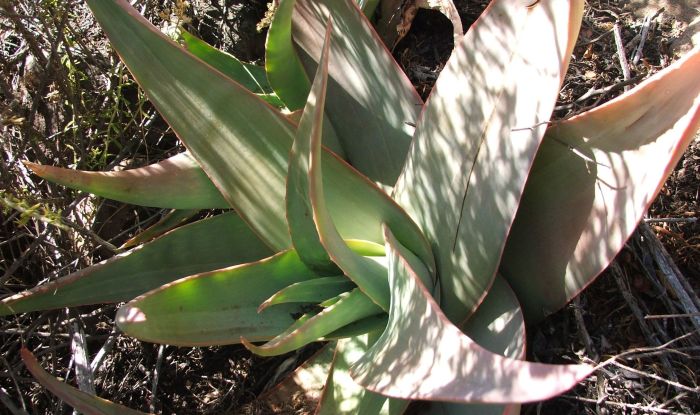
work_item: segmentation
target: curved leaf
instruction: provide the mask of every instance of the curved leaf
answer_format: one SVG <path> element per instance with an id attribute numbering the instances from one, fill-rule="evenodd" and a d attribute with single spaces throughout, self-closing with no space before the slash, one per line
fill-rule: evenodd
<path id="1" fill-rule="evenodd" d="M 527 175 L 555 103 L 580 24 L 583 7 L 583 0 L 541 0 L 530 6 L 520 0 L 494 0 L 467 33 L 446 64 L 433 90 L 417 128 L 406 166 L 395 188 L 395 198 L 415 219 L 433 246 L 442 287 L 441 307 L 453 322 L 460 322 L 472 312 L 483 298 L 495 275 L 506 238 L 517 208 Z"/>
<path id="2" fill-rule="evenodd" d="M 296 283 L 282 289 L 266 300 L 259 306 L 259 312 L 270 306 L 279 304 L 295 302 L 314 303 L 319 303 L 330 298 L 340 295 L 342 293 L 353 289 L 354 285 L 349 279 L 344 276 L 336 276 L 334 277 L 327 277 Z"/>
<path id="3" fill-rule="evenodd" d="M 353 0 L 297 0 L 293 17 L 293 37 L 299 47 L 298 52 L 308 74 L 313 74 L 320 59 L 323 35 L 329 16 L 333 19 L 334 24 L 331 42 L 328 95 L 326 105 L 326 112 L 350 163 L 370 179 L 392 187 L 404 163 L 413 134 L 413 127 L 422 107 L 422 100 L 375 32 L 371 25 Z"/>
<path id="4" fill-rule="evenodd" d="M 147 291 L 186 276 L 246 262 L 255 261 L 271 255 L 271 251 L 255 236 L 241 219 L 231 212 L 183 226 L 133 250 L 32 289 L 4 299 L 0 304 L 0 315 L 80 305 L 127 301 Z"/>
<path id="5" fill-rule="evenodd" d="M 505 249 L 501 270 L 519 296 L 528 317 L 536 321 L 562 307 L 604 270 L 623 246 L 697 131 L 700 120 L 700 48 L 696 48 L 693 52 L 623 95 L 599 107 L 550 127 L 533 166 L 519 210 Z"/>
<path id="6" fill-rule="evenodd" d="M 402 414 L 410 402 L 405 400 L 391 399 L 369 391 L 356 384 L 349 374 L 349 367 L 362 356 L 375 340 L 378 334 L 375 332 L 338 341 L 330 372 L 320 401 L 316 411 L 316 415 L 337 415 L 346 414 L 350 415 L 361 414 L 394 415 Z"/>
<path id="7" fill-rule="evenodd" d="M 39 176 L 52 182 L 114 200 L 144 206 L 177 209 L 229 208 L 229 205 L 189 153 L 185 152 L 160 162 L 143 167 L 115 172 L 96 172 L 75 170 L 24 162 L 26 166 Z"/>
<path id="8" fill-rule="evenodd" d="M 116 322 L 120 329 L 127 334 L 145 341 L 183 346 L 217 345 L 239 343 L 241 335 L 253 341 L 266 341 L 273 338 L 295 322 L 294 316 L 301 309 L 297 306 L 286 304 L 279 305 L 258 313 L 257 307 L 272 294 L 291 284 L 316 278 L 315 274 L 304 265 L 294 251 L 286 251 L 264 260 L 191 276 L 173 282 L 142 295 L 121 307 L 117 313 Z"/>
<path id="9" fill-rule="evenodd" d="M 297 349 L 307 344 L 317 341 L 327 335 L 347 325 L 359 320 L 382 313 L 381 309 L 357 288 L 349 292 L 341 294 L 336 302 L 317 314 L 307 319 L 290 331 L 285 332 L 261 346 L 254 345 L 248 340 L 242 337 L 241 342 L 254 353 L 263 356 L 271 356 L 283 354 Z"/>
<path id="10" fill-rule="evenodd" d="M 285 103 L 288 108 L 293 111 L 304 107 L 311 87 L 311 83 L 294 49 L 292 42 L 292 14 L 296 0 L 281 0 L 278 5 L 268 31 L 265 50 L 265 67 L 269 81 L 276 93 Z"/>
<path id="11" fill-rule="evenodd" d="M 329 21 L 326 31 L 324 47 L 321 59 L 308 100 L 303 113 L 289 157 L 289 168 L 287 178 L 286 201 L 287 217 L 292 243 L 302 259 L 309 267 L 324 275 L 337 274 L 339 270 L 331 260 L 321 243 L 312 217 L 309 196 L 309 180 L 308 173 L 309 167 L 310 137 L 314 135 L 321 136 L 323 127 L 323 112 L 327 83 L 328 51 L 330 45 L 329 41 L 331 22 Z"/>
<path id="12" fill-rule="evenodd" d="M 145 413 L 138 411 L 129 408 L 95 396 L 79 390 L 60 381 L 44 370 L 35 357 L 28 349 L 22 347 L 21 352 L 22 360 L 29 371 L 39 382 L 43 386 L 48 389 L 66 403 L 82 413 L 86 415 L 144 415 Z"/>
<path id="13" fill-rule="evenodd" d="M 359 384 L 372 391 L 387 396 L 406 399 L 421 399 L 457 402 L 504 403 L 528 402 L 546 399 L 569 389 L 592 372 L 594 368 L 587 365 L 552 365 L 528 362 L 504 357 L 487 350 L 465 335 L 447 319 L 431 296 L 419 277 L 400 253 L 403 248 L 395 244 L 392 238 L 387 238 L 387 244 L 390 251 L 389 273 L 392 298 L 388 324 L 382 336 L 351 368 L 353 379 Z"/>
<path id="14" fill-rule="evenodd" d="M 188 51 L 250 91 L 256 93 L 271 93 L 272 89 L 267 79 L 264 67 L 252 64 L 242 62 L 232 55 L 224 52 L 212 46 L 188 32 L 181 29 L 180 36 L 184 44 Z"/>

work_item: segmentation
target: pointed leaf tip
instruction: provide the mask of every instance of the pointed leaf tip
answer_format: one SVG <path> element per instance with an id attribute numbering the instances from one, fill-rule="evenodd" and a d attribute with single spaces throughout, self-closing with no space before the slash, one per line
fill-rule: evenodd
<path id="1" fill-rule="evenodd" d="M 366 354 L 353 365 L 351 372 L 355 381 L 369 390 L 396 398 L 448 401 L 455 402 L 510 403 L 542 400 L 564 392 L 592 373 L 594 368 L 588 365 L 552 365 L 528 362 L 504 357 L 484 349 L 463 333 L 447 319 L 431 296 L 419 277 L 409 264 L 391 244 L 391 240 L 387 239 L 391 249 L 389 271 L 392 297 L 389 321 L 383 334 Z"/>

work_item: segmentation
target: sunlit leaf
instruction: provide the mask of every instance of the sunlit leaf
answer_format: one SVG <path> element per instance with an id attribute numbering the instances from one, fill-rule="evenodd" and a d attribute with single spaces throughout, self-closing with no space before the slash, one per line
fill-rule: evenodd
<path id="1" fill-rule="evenodd" d="M 250 230 L 242 220 L 233 213 L 227 213 L 178 228 L 153 241 L 100 263 L 2 300 L 0 304 L 0 315 L 80 305 L 126 301 L 164 284 L 189 275 L 247 262 L 255 261 L 273 254 Z M 260 301 L 271 295 L 273 291 Z"/>
<path id="2" fill-rule="evenodd" d="M 387 398 L 364 389 L 353 381 L 348 371 L 350 366 L 362 356 L 377 337 L 377 332 L 340 340 L 337 344 L 332 366 L 322 397 L 316 412 L 319 415 L 361 414 L 398 415 L 404 412 L 410 401 Z"/>
<path id="3" fill-rule="evenodd" d="M 404 249 L 388 233 L 387 246 L 390 251 L 389 274 L 392 298 L 388 324 L 383 334 L 371 348 L 351 368 L 351 374 L 357 383 L 374 392 L 390 397 L 458 402 L 503 403 L 529 402 L 546 399 L 568 390 L 592 372 L 594 367 L 586 365 L 551 365 L 508 358 L 494 353 L 480 346 L 472 339 L 464 334 L 448 320 L 423 284 L 421 279 L 400 254 Z"/>
<path id="4" fill-rule="evenodd" d="M 139 168 L 112 172 L 99 172 L 81 171 L 31 163 L 25 161 L 25 165 L 42 178 L 62 185 L 118 201 L 144 206 L 178 209 L 230 208 L 229 205 L 189 153 L 185 152 L 160 162 Z"/>
<path id="5" fill-rule="evenodd" d="M 273 91 L 267 79 L 264 67 L 252 64 L 242 62 L 232 55 L 213 47 L 207 43 L 188 32 L 181 29 L 180 36 L 184 44 L 188 51 L 252 92 L 259 94 L 266 94 Z"/>
<path id="6" fill-rule="evenodd" d="M 313 303 L 319 303 L 323 301 L 336 296 L 351 289 L 355 286 L 349 279 L 344 276 L 335 276 L 333 277 L 327 277 L 296 283 L 282 289 L 266 300 L 259 306 L 259 312 L 272 305 L 294 302 Z"/>
<path id="7" fill-rule="evenodd" d="M 693 52 L 625 94 L 597 108 L 550 127 L 533 166 L 522 201 L 505 250 L 501 269 L 519 296 L 528 317 L 537 320 L 563 306 L 605 269 L 623 246 L 697 131 L 700 121 L 700 51 L 696 48 Z"/>
<path id="8" fill-rule="evenodd" d="M 127 249 L 142 244 L 178 227 L 200 212 L 200 210 L 172 210 L 156 223 L 136 235 L 125 242 L 119 249 Z"/>
<path id="9" fill-rule="evenodd" d="M 381 41 L 357 5 L 351 0 L 325 0 L 319 1 L 297 0 L 293 21 L 293 36 L 307 73 L 314 74 L 321 55 L 323 36 L 328 16 L 332 16 L 334 24 L 331 42 L 333 46 L 330 53 L 329 82 L 326 106 L 326 112 L 344 149 L 349 162 L 372 180 L 393 186 L 404 163 L 412 137 L 414 124 L 422 107 L 422 101 L 411 84 Z"/>
<path id="10" fill-rule="evenodd" d="M 442 287 L 441 307 L 452 321 L 461 322 L 480 302 L 494 278 L 506 238 L 517 208 L 527 175 L 555 103 L 580 24 L 583 7 L 583 0 L 541 0 L 530 7 L 521 0 L 494 0 L 467 33 L 446 64 L 434 88 L 418 125 L 406 166 L 396 186 L 395 197 L 419 224 L 433 246 Z"/>
<path id="11" fill-rule="evenodd" d="M 21 348 L 21 354 L 22 360 L 29 371 L 39 383 L 57 396 L 64 402 L 82 413 L 86 415 L 145 415 L 143 413 L 95 396 L 79 390 L 65 383 L 60 381 L 43 369 L 33 354 L 27 348 Z"/>
<path id="12" fill-rule="evenodd" d="M 279 2 L 269 28 L 265 50 L 265 66 L 270 83 L 277 94 L 285 103 L 290 110 L 297 110 L 304 107 L 311 87 L 311 83 L 294 49 L 292 42 L 292 15 L 296 0 L 284 0 Z"/>
<path id="13" fill-rule="evenodd" d="M 129 302 L 118 311 L 116 321 L 120 329 L 127 334 L 145 341 L 184 346 L 217 345 L 239 343 L 241 335 L 253 341 L 266 341 L 272 339 L 295 322 L 295 315 L 301 310 L 297 305 L 281 304 L 258 313 L 258 306 L 277 291 L 292 284 L 316 278 L 315 274 L 304 265 L 294 251 L 286 251 L 264 260 L 191 276 L 165 285 L 147 293 Z"/>
<path id="14" fill-rule="evenodd" d="M 381 309 L 357 288 L 349 292 L 341 294 L 335 303 L 307 319 L 290 331 L 283 333 L 265 344 L 258 346 L 254 345 L 247 339 L 241 339 L 243 344 L 255 354 L 266 356 L 280 355 L 299 348 L 305 345 L 318 340 L 330 333 L 356 321 L 383 313 Z"/>

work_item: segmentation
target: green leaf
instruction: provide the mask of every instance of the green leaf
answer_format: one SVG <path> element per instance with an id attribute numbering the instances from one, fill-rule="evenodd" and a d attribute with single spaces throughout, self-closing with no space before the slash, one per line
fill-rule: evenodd
<path id="1" fill-rule="evenodd" d="M 187 277 L 151 291 L 131 301 L 119 309 L 116 318 L 117 325 L 124 333 L 145 341 L 183 346 L 217 345 L 239 343 L 242 335 L 253 341 L 268 341 L 296 322 L 294 316 L 301 309 L 295 305 L 284 304 L 269 308 L 258 314 L 257 309 L 259 304 L 281 289 L 292 284 L 313 279 L 317 276 L 304 265 L 294 251 L 287 251 L 260 261 Z"/>
<path id="2" fill-rule="evenodd" d="M 128 170 L 111 172 L 101 172 L 81 171 L 31 163 L 25 161 L 24 164 L 39 176 L 52 182 L 114 200 L 144 206 L 178 209 L 230 208 L 229 205 L 189 153 L 185 152 L 160 162 L 143 167 Z"/>
<path id="3" fill-rule="evenodd" d="M 332 16 L 334 25 L 331 43 L 328 95 L 326 105 L 326 111 L 351 165 L 373 180 L 388 186 L 393 186 L 403 166 L 413 134 L 413 126 L 422 108 L 422 101 L 405 75 L 374 31 L 371 24 L 352 0 L 297 0 L 293 19 L 293 34 L 302 61 L 308 74 L 313 74 L 320 59 L 322 47 L 322 38 L 328 17 Z"/>
<path id="4" fill-rule="evenodd" d="M 295 127 L 276 110 L 270 107 L 246 90 L 167 39 L 134 10 L 125 0 L 98 1 L 88 0 L 89 4 L 123 59 L 150 98 L 227 200 L 264 241 L 275 250 L 283 250 L 291 246 L 285 214 L 284 196 L 289 154 L 293 139 Z M 389 222 L 398 236 L 404 228 L 413 250 L 423 261 L 431 252 L 416 225 L 383 193 L 332 153 L 324 150 L 324 167 L 330 207 L 344 238 L 382 242 L 381 222 Z M 231 104 L 236 102 L 236 111 L 231 111 Z"/>
<path id="5" fill-rule="evenodd" d="M 390 251 L 389 274 L 392 297 L 388 323 L 381 337 L 350 369 L 355 382 L 374 392 L 390 397 L 458 402 L 503 403 L 529 402 L 546 399 L 566 391 L 591 373 L 595 369 L 587 365 L 548 365 L 503 357 L 480 346 L 472 339 L 464 334 L 447 319 L 422 282 L 427 276 L 419 277 L 400 253 L 405 250 L 388 236 L 387 245 Z"/>
<path id="6" fill-rule="evenodd" d="M 530 6 L 519 0 L 494 0 L 467 33 L 448 61 L 435 86 L 418 125 L 406 166 L 396 186 L 394 197 L 415 219 L 432 245 L 440 275 L 442 293 L 441 306 L 452 322 L 460 322 L 479 305 L 495 276 L 505 241 L 516 211 L 529 170 L 555 103 L 580 23 L 584 1 L 541 0 Z"/>
<path id="7" fill-rule="evenodd" d="M 172 210 L 156 223 L 128 240 L 119 249 L 125 249 L 140 245 L 153 239 L 178 227 L 199 213 L 199 210 Z"/>
<path id="8" fill-rule="evenodd" d="M 271 251 L 255 236 L 241 219 L 231 212 L 183 226 L 133 250 L 32 289 L 4 299 L 0 304 L 0 315 L 81 305 L 127 301 L 147 291 L 185 276 L 246 262 L 255 261 L 271 255 Z"/>
<path id="9" fill-rule="evenodd" d="M 318 303 L 350 290 L 355 286 L 349 279 L 344 276 L 329 277 L 319 278 L 313 280 L 296 283 L 282 289 L 266 300 L 259 306 L 259 312 L 272 305 L 294 302 L 313 303 Z"/>
<path id="10" fill-rule="evenodd" d="M 287 218 L 291 237 L 294 247 L 306 264 L 320 274 L 331 275 L 339 273 L 338 267 L 332 262 L 320 241 L 312 215 L 309 197 L 309 177 L 308 177 L 311 137 L 315 135 L 321 137 L 323 126 L 323 112 L 327 83 L 328 54 L 331 23 L 330 21 L 326 30 L 324 49 L 309 97 L 302 116 L 290 154 L 287 180 L 286 199 Z"/>
<path id="11" fill-rule="evenodd" d="M 291 246 L 284 215 L 284 183 L 287 167 L 287 159 L 294 127 L 281 113 L 264 102 L 246 89 L 203 62 L 163 35 L 124 0 L 87 0 L 88 4 L 116 50 L 149 98 L 229 203 L 273 249 L 280 250 Z"/>
<path id="12" fill-rule="evenodd" d="M 181 29 L 180 36 L 184 44 L 188 51 L 250 91 L 259 94 L 268 94 L 273 91 L 267 79 L 264 67 L 242 62 L 232 55 L 221 51 L 213 47 L 207 43 L 186 31 Z"/>
<path id="13" fill-rule="evenodd" d="M 362 319 L 345 326 L 323 337 L 323 341 L 332 340 L 336 340 L 351 337 L 360 336 L 369 333 L 383 330 L 388 320 L 388 316 L 384 313 L 382 314 L 373 316 Z"/>
<path id="14" fill-rule="evenodd" d="M 27 348 L 21 348 L 21 354 L 22 360 L 29 371 L 39 382 L 43 386 L 60 398 L 64 402 L 85 415 L 144 415 L 145 413 L 138 411 L 129 408 L 95 396 L 79 390 L 65 383 L 60 381 L 43 369 L 33 354 Z"/>
<path id="15" fill-rule="evenodd" d="M 293 111 L 304 107 L 311 87 L 311 83 L 294 49 L 292 42 L 292 14 L 296 0 L 281 0 L 278 5 L 268 31 L 265 52 L 265 67 L 269 81 L 275 92 L 285 103 L 288 108 Z"/>
<path id="16" fill-rule="evenodd" d="M 338 341 L 332 366 L 322 397 L 316 412 L 319 415 L 364 414 L 398 415 L 404 412 L 410 401 L 387 398 L 369 391 L 356 384 L 352 379 L 349 372 L 349 367 L 362 356 L 377 337 L 376 331 L 375 334 L 366 334 Z"/>
<path id="17" fill-rule="evenodd" d="M 349 292 L 341 294 L 338 301 L 316 314 L 305 319 L 293 327 L 293 330 L 289 330 L 260 346 L 253 345 L 249 339 L 241 339 L 244 346 L 256 354 L 263 356 L 272 356 L 286 353 L 318 340 L 331 333 L 353 322 L 375 315 L 381 314 L 382 310 L 357 288 Z"/>
<path id="18" fill-rule="evenodd" d="M 505 249 L 501 270 L 520 298 L 528 318 L 538 320 L 562 307 L 604 270 L 622 248 L 692 139 L 700 123 L 700 50 L 696 50 L 623 95 L 599 107 L 550 127 L 535 160 L 516 219 Z"/>

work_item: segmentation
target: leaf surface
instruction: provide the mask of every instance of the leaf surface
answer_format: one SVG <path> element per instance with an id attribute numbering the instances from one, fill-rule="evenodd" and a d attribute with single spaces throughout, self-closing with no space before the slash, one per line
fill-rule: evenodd
<path id="1" fill-rule="evenodd" d="M 140 245 L 166 233 L 178 227 L 199 213 L 201 210 L 173 210 L 165 215 L 156 223 L 136 235 L 125 242 L 119 249 L 125 249 Z"/>
<path id="2" fill-rule="evenodd" d="M 568 390 L 592 372 L 594 367 L 586 365 L 552 365 L 533 363 L 501 356 L 481 347 L 472 339 L 463 333 L 447 319 L 422 282 L 426 277 L 419 277 L 400 253 L 404 249 L 395 243 L 394 238 L 388 237 L 387 244 L 390 249 L 389 274 L 392 298 L 388 324 L 383 334 L 377 341 L 351 368 L 353 379 L 359 384 L 372 391 L 395 398 L 432 400 L 456 402 L 503 403 L 529 402 L 546 399 Z"/>
<path id="3" fill-rule="evenodd" d="M 66 276 L 2 300 L 0 304 L 0 315 L 81 305 L 127 301 L 141 294 L 182 277 L 237 264 L 259 260 L 272 254 L 268 247 L 257 238 L 241 219 L 231 212 L 183 226 L 137 248 Z"/>
<path id="4" fill-rule="evenodd" d="M 369 391 L 356 384 L 352 379 L 349 373 L 349 368 L 368 348 L 378 335 L 372 333 L 340 340 L 337 344 L 331 370 L 318 407 L 316 411 L 317 415 L 365 414 L 394 415 L 403 414 L 410 401 L 387 398 Z"/>
<path id="5" fill-rule="evenodd" d="M 250 91 L 259 94 L 266 94 L 273 91 L 267 79 L 264 67 L 243 62 L 232 55 L 224 52 L 212 46 L 188 32 L 182 29 L 180 35 L 188 51 Z"/>
<path id="6" fill-rule="evenodd" d="M 293 302 L 318 303 L 339 295 L 344 292 L 349 291 L 355 286 L 349 279 L 344 276 L 334 276 L 332 277 L 325 277 L 297 283 L 291 285 L 282 289 L 266 300 L 259 306 L 259 312 L 273 305 Z"/>
<path id="7" fill-rule="evenodd" d="M 305 345 L 318 340 L 331 333 L 347 325 L 371 316 L 381 314 L 382 310 L 358 289 L 353 289 L 352 291 L 339 295 L 338 300 L 317 314 L 308 318 L 292 330 L 284 333 L 264 344 L 259 346 L 254 345 L 246 339 L 241 339 L 243 345 L 254 353 L 263 356 L 273 356 L 283 354 L 297 349 Z"/>
<path id="8" fill-rule="evenodd" d="M 144 206 L 178 209 L 230 208 L 229 205 L 189 153 L 184 152 L 163 161 L 143 167 L 115 172 L 101 172 L 81 171 L 25 162 L 26 166 L 39 176 L 52 182 L 114 200 Z"/>
<path id="9" fill-rule="evenodd" d="M 301 60 L 309 74 L 313 74 L 320 59 L 322 48 L 323 35 L 328 17 L 332 16 L 334 24 L 331 42 L 328 94 L 326 105 L 326 111 L 350 164 L 372 180 L 388 186 L 393 186 L 404 163 L 412 137 L 414 124 L 422 107 L 422 101 L 408 79 L 387 50 L 362 12 L 352 0 L 325 0 L 319 1 L 297 0 L 293 18 L 293 34 Z"/>
<path id="10" fill-rule="evenodd" d="M 274 293 L 289 285 L 316 278 L 315 274 L 304 265 L 294 251 L 286 251 L 260 261 L 187 277 L 165 285 L 136 298 L 119 309 L 116 318 L 117 325 L 124 333 L 145 341 L 182 346 L 218 345 L 239 343 L 241 335 L 253 341 L 266 341 L 272 339 L 295 322 L 294 316 L 300 309 L 297 305 L 283 304 L 258 312 L 258 306 Z"/>
<path id="11" fill-rule="evenodd" d="M 519 210 L 505 249 L 501 270 L 520 298 L 528 318 L 538 320 L 562 307 L 604 270 L 622 248 L 692 139 L 700 123 L 700 49 L 696 48 L 693 52 L 623 95 L 599 107 L 550 127 L 533 166 Z"/>
<path id="12" fill-rule="evenodd" d="M 522 0 L 494 0 L 467 33 L 448 61 L 435 86 L 420 120 L 406 166 L 396 186 L 394 197 L 415 219 L 433 246 L 442 290 L 441 307 L 452 321 L 459 323 L 472 312 L 483 298 L 495 275 L 503 248 L 531 165 L 555 103 L 580 24 L 583 7 L 582 0 L 542 0 L 529 7 Z"/>
<path id="13" fill-rule="evenodd" d="M 21 348 L 21 354 L 22 360 L 29 371 L 37 380 L 43 386 L 59 397 L 63 401 L 85 415 L 144 415 L 145 413 L 138 411 L 129 408 L 98 397 L 79 390 L 57 379 L 42 368 L 34 355 L 27 348 Z"/>

